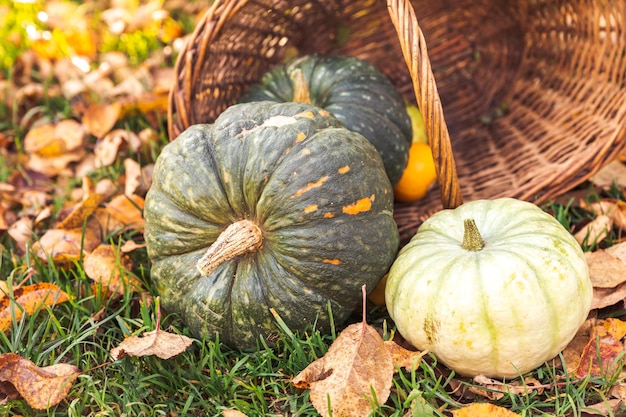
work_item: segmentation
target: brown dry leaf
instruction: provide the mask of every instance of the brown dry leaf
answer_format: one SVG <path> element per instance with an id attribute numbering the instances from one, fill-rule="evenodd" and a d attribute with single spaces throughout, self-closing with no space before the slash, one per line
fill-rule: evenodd
<path id="1" fill-rule="evenodd" d="M 96 103 L 89 105 L 82 117 L 82 122 L 85 126 L 88 132 L 99 138 L 109 133 L 121 116 L 122 107 L 120 103 L 116 101 L 110 104 L 102 104 Z"/>
<path id="2" fill-rule="evenodd" d="M 604 416 L 614 416 L 617 411 L 622 403 L 622 400 L 618 399 L 610 399 L 595 404 L 585 405 L 584 412 L 583 416 L 593 415 Z"/>
<path id="3" fill-rule="evenodd" d="M 593 252 L 586 252 L 585 257 L 589 267 L 590 277 L 594 288 L 614 288 L 626 281 L 626 264 L 603 249 L 599 249 Z"/>
<path id="4" fill-rule="evenodd" d="M 55 125 L 49 124 L 39 126 L 32 129 L 27 133 L 24 139 L 24 148 L 27 153 L 32 154 L 36 154 L 43 158 L 49 158 L 58 157 L 82 147 L 84 140 L 84 130 L 80 124 L 73 120 L 69 119 L 61 121 Z"/>
<path id="5" fill-rule="evenodd" d="M 71 163 L 79 161 L 83 159 L 86 153 L 85 153 L 84 149 L 81 148 L 74 151 L 65 153 L 55 157 L 48 158 L 35 154 L 30 155 L 26 165 L 28 169 L 41 173 L 49 177 L 52 177 L 63 174 L 70 176 L 73 175 L 69 166 Z"/>
<path id="6" fill-rule="evenodd" d="M 614 361 L 616 360 L 624 349 L 624 344 L 621 340 L 626 336 L 626 323 L 618 319 L 610 318 L 605 320 L 597 320 L 592 330 L 589 340 L 582 353 L 580 361 L 574 372 L 575 376 L 581 378 L 588 375 L 595 376 L 610 375 L 623 365 Z"/>
<path id="7" fill-rule="evenodd" d="M 234 409 L 227 409 L 222 412 L 222 416 L 225 417 L 247 417 L 247 415 L 238 410 Z"/>
<path id="8" fill-rule="evenodd" d="M 370 414 L 372 408 L 370 402 L 372 389 L 376 394 L 376 398 L 379 403 L 385 403 L 389 395 L 394 371 L 394 366 L 391 355 L 378 332 L 364 321 L 361 323 L 353 324 L 345 328 L 331 346 L 325 355 L 312 363 L 293 379 L 292 384 L 299 388 L 311 388 L 310 396 L 312 404 L 321 415 L 325 417 L 331 415 L 349 417 L 357 417 Z"/>
<path id="9" fill-rule="evenodd" d="M 579 243 L 581 244 L 585 243 L 589 245 L 604 240 L 608 235 L 608 234 L 613 227 L 613 223 L 612 218 L 604 214 L 599 215 L 575 234 L 574 236 Z"/>
<path id="10" fill-rule="evenodd" d="M 77 367 L 69 364 L 57 364 L 45 367 L 38 367 L 33 362 L 13 353 L 0 354 L 0 381 L 10 383 L 32 408 L 39 409 L 46 409 L 57 404 L 65 398 L 71 388 L 73 382 L 81 373 Z M 0 388 L 0 393 L 4 392 L 7 386 L 3 384 Z M 11 394 L 10 387 L 7 394 Z"/>
<path id="11" fill-rule="evenodd" d="M 123 129 L 115 129 L 98 140 L 94 148 L 95 163 L 97 167 L 109 166 L 115 162 L 120 152 L 127 148 L 136 151 L 140 149 L 142 144 L 141 140 L 136 133 Z"/>
<path id="12" fill-rule="evenodd" d="M 593 292 L 593 296 L 591 309 L 598 309 L 614 305 L 626 299 L 626 283 L 625 283 L 613 288 L 594 288 Z"/>
<path id="13" fill-rule="evenodd" d="M 597 215 L 606 215 L 610 217 L 614 225 L 622 229 L 626 229 L 626 202 L 615 199 L 606 198 L 592 203 L 587 203 L 583 201 L 581 204 L 582 207 L 589 210 Z"/>
<path id="14" fill-rule="evenodd" d="M 86 219 L 91 215 L 104 199 L 103 195 L 95 192 L 93 181 L 89 177 L 85 176 L 82 183 L 83 195 L 81 202 L 72 206 L 68 214 L 55 224 L 55 229 L 73 229 L 82 227 Z"/>
<path id="15" fill-rule="evenodd" d="M 126 227 L 136 230 L 144 228 L 143 210 L 144 206 L 144 200 L 141 196 L 134 195 L 119 195 L 113 198 L 110 202 L 106 204 L 106 210 L 109 215 L 121 223 Z"/>
<path id="16" fill-rule="evenodd" d="M 124 356 L 135 356 L 137 357 L 154 355 L 165 360 L 184 352 L 193 342 L 193 340 L 183 335 L 173 334 L 159 329 L 144 333 L 142 337 L 136 336 L 131 336 L 122 341 L 118 346 L 112 349 L 110 353 L 113 359 L 117 360 Z"/>
<path id="17" fill-rule="evenodd" d="M 562 353 L 564 360 L 566 370 L 570 373 L 572 373 L 578 365 L 583 352 L 593 331 L 593 326 L 595 325 L 596 319 L 588 319 L 583 323 L 570 343 L 565 348 Z M 557 358 L 556 360 L 561 360 Z"/>
<path id="18" fill-rule="evenodd" d="M 619 259 L 623 262 L 626 263 L 626 241 L 625 241 L 618 244 L 612 246 L 606 249 L 607 252 L 613 256 Z"/>
<path id="19" fill-rule="evenodd" d="M 526 378 L 522 381 L 514 381 L 510 383 L 506 383 L 486 377 L 482 375 L 478 375 L 472 380 L 476 383 L 484 387 L 486 389 L 483 389 L 473 386 L 468 389 L 474 393 L 493 401 L 501 399 L 508 393 L 519 395 L 526 395 L 536 390 L 540 395 L 543 391 L 544 387 L 538 379 L 530 378 Z"/>
<path id="20" fill-rule="evenodd" d="M 127 157 L 124 161 L 125 182 L 124 195 L 132 195 L 136 192 L 139 187 L 141 183 L 141 178 L 142 174 L 140 164 L 136 161 Z"/>
<path id="21" fill-rule="evenodd" d="M 33 221 L 27 217 L 23 217 L 11 225 L 8 231 L 9 236 L 14 240 L 17 247 L 20 253 L 25 253 L 27 246 L 32 240 L 33 230 Z"/>
<path id="22" fill-rule="evenodd" d="M 606 165 L 595 174 L 590 180 L 592 182 L 599 187 L 608 190 L 616 182 L 619 187 L 626 188 L 626 165 L 617 160 L 616 160 Z"/>
<path id="23" fill-rule="evenodd" d="M 451 411 L 453 417 L 520 417 L 520 415 L 510 411 L 502 407 L 487 403 L 475 403 L 457 410 Z"/>
<path id="24" fill-rule="evenodd" d="M 7 288 L 1 288 L 0 297 L 0 331 L 5 331 L 9 329 L 14 321 L 19 321 L 24 314 L 30 315 L 41 309 L 44 305 L 51 307 L 69 300 L 69 296 L 56 285 L 51 283 L 38 283 L 32 285 L 17 287 L 12 290 L 12 296 L 10 296 L 11 291 Z M 18 305 L 11 305 L 14 303 Z"/>
<path id="25" fill-rule="evenodd" d="M 37 241 L 33 244 L 32 249 L 33 253 L 40 259 L 46 261 L 50 258 L 55 264 L 61 264 L 78 260 L 84 252 L 89 252 L 99 245 L 101 241 L 94 231 L 89 228 L 82 229 L 81 227 L 74 229 L 50 229 Z"/>
<path id="26" fill-rule="evenodd" d="M 85 273 L 89 278 L 107 288 L 114 293 L 124 294 L 125 287 L 130 291 L 136 291 L 141 288 L 141 282 L 128 273 L 133 268 L 133 263 L 129 256 L 116 250 L 112 245 L 102 244 L 89 253 L 85 254 L 83 265 Z"/>
<path id="27" fill-rule="evenodd" d="M 395 370 L 396 369 L 403 368 L 409 371 L 417 369 L 423 356 L 429 352 L 425 351 L 422 352 L 414 350 L 410 350 L 402 346 L 392 339 L 384 342 L 385 347 L 391 355 Z"/>

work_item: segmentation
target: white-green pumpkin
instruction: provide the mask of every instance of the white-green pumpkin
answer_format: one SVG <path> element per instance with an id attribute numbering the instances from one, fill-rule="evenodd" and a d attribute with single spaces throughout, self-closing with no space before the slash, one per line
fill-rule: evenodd
<path id="1" fill-rule="evenodd" d="M 390 270 L 385 293 L 387 307 L 399 333 L 418 349 L 431 351 L 443 363 L 460 374 L 470 376 L 513 377 L 529 372 L 557 355 L 571 340 L 588 315 L 592 299 L 592 286 L 585 257 L 578 242 L 556 219 L 533 204 L 515 199 L 503 199 L 471 201 L 455 209 L 440 211 L 425 221 L 410 242 L 402 249 Z"/>

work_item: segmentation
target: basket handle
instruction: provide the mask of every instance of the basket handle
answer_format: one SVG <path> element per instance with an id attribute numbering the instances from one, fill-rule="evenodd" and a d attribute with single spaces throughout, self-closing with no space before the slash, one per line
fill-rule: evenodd
<path id="1" fill-rule="evenodd" d="M 388 10 L 399 38 L 401 49 L 409 70 L 413 85 L 418 107 L 423 116 L 425 128 L 432 151 L 437 172 L 437 177 L 441 193 L 441 201 L 444 208 L 455 208 L 461 205 L 463 201 L 450 140 L 449 132 L 444 118 L 443 109 L 428 55 L 425 39 L 421 29 L 418 24 L 414 10 L 409 0 L 387 0 Z"/>

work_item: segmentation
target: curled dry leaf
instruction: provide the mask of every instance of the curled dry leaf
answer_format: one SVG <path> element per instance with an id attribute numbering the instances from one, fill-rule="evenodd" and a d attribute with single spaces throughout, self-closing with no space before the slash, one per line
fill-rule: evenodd
<path id="1" fill-rule="evenodd" d="M 611 218 L 613 225 L 621 229 L 626 230 L 626 202 L 620 200 L 607 198 L 591 203 L 587 203 L 585 202 L 581 203 L 581 207 L 589 210 L 597 215 L 606 215 Z"/>
<path id="2" fill-rule="evenodd" d="M 13 288 L 12 292 L 3 281 L 4 285 L 0 285 L 0 331 L 6 331 L 11 328 L 13 321 L 19 321 L 24 314 L 30 315 L 38 311 L 44 306 L 52 306 L 63 303 L 69 300 L 69 296 L 56 285 L 51 283 L 41 283 Z M 18 305 L 11 305 L 14 303 Z"/>
<path id="3" fill-rule="evenodd" d="M 32 235 L 33 221 L 27 217 L 23 217 L 11 225 L 8 231 L 9 236 L 14 240 L 17 248 L 21 254 L 25 253 L 27 246 L 32 240 Z"/>
<path id="4" fill-rule="evenodd" d="M 165 360 L 184 352 L 193 342 L 193 340 L 183 335 L 173 334 L 159 329 L 144 333 L 142 337 L 138 336 L 130 336 L 123 341 L 116 347 L 112 349 L 110 353 L 113 359 L 117 360 L 124 356 L 147 356 L 154 355 Z"/>
<path id="5" fill-rule="evenodd" d="M 65 171 L 70 163 L 78 161 L 84 156 L 85 152 L 83 148 L 85 133 L 83 127 L 76 121 L 69 119 L 60 122 L 55 125 L 49 124 L 36 127 L 30 130 L 26 135 L 24 139 L 24 144 L 25 150 L 29 157 L 26 166 L 31 169 L 49 176 L 55 176 Z"/>
<path id="6" fill-rule="evenodd" d="M 0 381 L 12 385 L 0 384 L 0 394 L 14 395 L 15 391 L 21 395 L 32 408 L 39 409 L 45 409 L 56 405 L 66 397 L 74 381 L 81 373 L 77 367 L 69 364 L 57 364 L 45 367 L 38 367 L 33 362 L 13 353 L 0 354 Z"/>
<path id="7" fill-rule="evenodd" d="M 82 147 L 85 135 L 83 127 L 77 122 L 70 119 L 59 121 L 56 125 L 48 124 L 39 126 L 32 129 L 27 133 L 24 139 L 24 148 L 27 153 L 32 154 L 37 154 L 43 158 L 49 158 L 58 157 Z"/>
<path id="8" fill-rule="evenodd" d="M 141 288 L 141 283 L 128 272 L 132 269 L 133 263 L 129 256 L 116 250 L 112 245 L 101 244 L 90 253 L 85 254 L 84 259 L 84 271 L 89 278 L 107 288 L 114 293 L 123 294 L 125 289 L 134 292 Z"/>
<path id="9" fill-rule="evenodd" d="M 451 412 L 453 417 L 520 417 L 520 415 L 513 412 L 502 407 L 497 406 L 489 403 L 476 403 L 470 405 Z"/>
<path id="10" fill-rule="evenodd" d="M 78 228 L 74 229 L 51 229 L 45 232 L 38 241 L 33 244 L 32 249 L 33 253 L 40 259 L 46 261 L 50 259 L 56 264 L 62 264 L 78 260 L 82 256 L 85 251 L 90 252 L 100 244 L 101 240 L 92 229 L 88 228 Z"/>
<path id="11" fill-rule="evenodd" d="M 138 150 L 141 146 L 141 140 L 134 132 L 123 129 L 115 129 L 107 134 L 102 138 L 98 140 L 95 146 L 94 151 L 96 166 L 99 167 L 109 166 L 115 162 L 121 150 L 126 146 L 134 151 Z"/>
<path id="12" fill-rule="evenodd" d="M 347 326 L 330 347 L 325 355 L 312 363 L 293 379 L 292 384 L 299 388 L 310 388 L 311 392 L 310 396 L 312 404 L 322 416 L 333 416 L 356 417 L 367 415 L 372 411 L 371 402 L 372 389 L 376 394 L 376 398 L 379 403 L 385 403 L 390 393 L 394 369 L 392 357 L 377 330 L 363 322 Z"/>
<path id="13" fill-rule="evenodd" d="M 510 383 L 506 383 L 480 375 L 473 378 L 473 381 L 483 387 L 485 388 L 483 389 L 473 386 L 469 390 L 492 401 L 501 399 L 507 394 L 526 395 L 534 391 L 538 392 L 540 394 L 542 393 L 545 387 L 541 382 L 533 378 L 526 378 L 522 381 L 517 380 Z"/>
<path id="14" fill-rule="evenodd" d="M 100 104 L 96 103 L 89 105 L 82 118 L 82 122 L 85 126 L 88 132 L 99 138 L 109 133 L 120 117 L 122 108 L 121 104 L 118 102 L 114 102 L 110 104 Z"/>
<path id="15" fill-rule="evenodd" d="M 612 218 L 604 214 L 600 214 L 593 220 L 574 235 L 577 241 L 581 244 L 585 243 L 589 245 L 604 240 L 613 227 L 613 222 Z"/>
<path id="16" fill-rule="evenodd" d="M 87 218 L 92 214 L 104 199 L 103 195 L 95 192 L 94 186 L 92 180 L 85 176 L 83 179 L 83 196 L 81 202 L 72 206 L 64 217 L 56 223 L 55 228 L 60 229 L 73 229 L 82 227 Z"/>

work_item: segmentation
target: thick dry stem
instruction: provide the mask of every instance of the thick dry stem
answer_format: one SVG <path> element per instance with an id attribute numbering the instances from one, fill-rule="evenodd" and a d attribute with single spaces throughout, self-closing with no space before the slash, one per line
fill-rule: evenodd
<path id="1" fill-rule="evenodd" d="M 233 259 L 243 254 L 256 251 L 262 247 L 263 236 L 260 227 L 254 222 L 249 220 L 243 219 L 232 224 L 225 229 L 198 262 L 196 266 L 202 276 L 207 276 L 213 272 L 222 263 Z"/>
<path id="2" fill-rule="evenodd" d="M 301 69 L 296 69 L 291 73 L 290 77 L 292 81 L 293 85 L 294 92 L 292 101 L 297 102 L 311 104 L 310 91 L 309 87 L 303 73 Z"/>
<path id="3" fill-rule="evenodd" d="M 478 251 L 484 248 L 484 242 L 473 219 L 464 219 L 464 232 L 463 241 L 461 245 L 463 249 L 474 251 Z"/>

